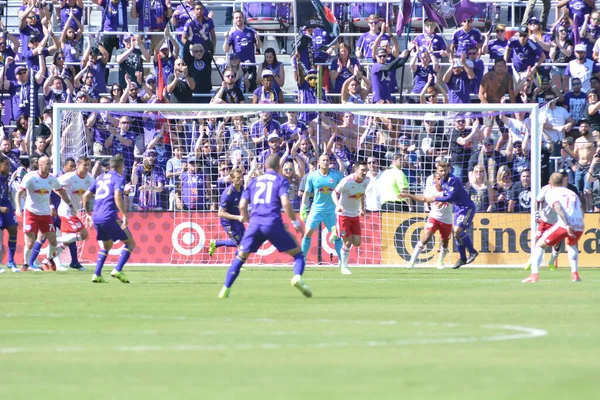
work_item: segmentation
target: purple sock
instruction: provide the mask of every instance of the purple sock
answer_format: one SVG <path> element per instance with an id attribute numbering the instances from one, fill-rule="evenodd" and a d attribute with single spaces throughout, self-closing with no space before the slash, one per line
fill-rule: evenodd
<path id="1" fill-rule="evenodd" d="M 297 275 L 302 275 L 305 267 L 305 263 L 304 254 L 301 252 L 294 256 L 294 262 L 293 266 L 294 274 Z"/>
<path id="2" fill-rule="evenodd" d="M 232 262 L 227 272 L 227 273 L 224 285 L 226 287 L 231 287 L 239 274 L 239 272 L 246 260 L 243 260 L 237 257 L 232 261 Z"/>
<path id="3" fill-rule="evenodd" d="M 127 245 L 124 245 L 121 252 L 118 262 L 115 268 L 118 272 L 122 271 L 123 267 L 130 257 L 130 253 L 131 254 Z"/>
<path id="4" fill-rule="evenodd" d="M 470 237 L 466 231 L 465 231 L 461 232 L 461 238 L 464 246 L 470 253 L 474 253 L 475 251 L 474 247 L 473 246 L 472 241 Z"/>
<path id="5" fill-rule="evenodd" d="M 8 245 L 8 262 L 14 262 L 14 255 L 16 251 L 17 243 L 17 237 L 16 235 L 12 236 L 13 235 L 9 236 Z"/>
<path id="6" fill-rule="evenodd" d="M 34 244 L 29 262 L 29 266 L 33 266 L 39 255 L 41 249 L 45 240 L 41 242 L 37 240 L 34 243 Z"/>
<path id="7" fill-rule="evenodd" d="M 455 240 L 459 251 L 459 258 L 462 259 L 466 259 L 466 250 L 461 238 L 459 234 L 458 236 L 455 236 Z"/>
<path id="8" fill-rule="evenodd" d="M 107 250 L 103 249 L 99 252 L 96 263 L 95 275 L 100 276 L 102 271 L 103 266 L 107 258 L 108 252 Z"/>
<path id="9" fill-rule="evenodd" d="M 79 262 L 78 261 L 77 248 L 76 242 L 73 242 L 68 245 L 71 257 L 71 263 Z"/>
<path id="10" fill-rule="evenodd" d="M 234 240 L 230 239 L 226 239 L 228 240 L 217 240 L 216 242 L 216 246 L 217 248 L 222 247 L 237 247 L 237 245 Z"/>

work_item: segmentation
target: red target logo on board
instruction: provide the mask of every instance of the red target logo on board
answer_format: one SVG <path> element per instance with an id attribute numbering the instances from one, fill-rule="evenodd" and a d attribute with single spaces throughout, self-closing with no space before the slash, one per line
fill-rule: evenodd
<path id="1" fill-rule="evenodd" d="M 185 222 L 176 226 L 172 235 L 172 246 L 177 252 L 183 255 L 189 256 L 197 254 L 204 248 L 206 237 L 204 230 L 197 223 L 191 222 Z"/>

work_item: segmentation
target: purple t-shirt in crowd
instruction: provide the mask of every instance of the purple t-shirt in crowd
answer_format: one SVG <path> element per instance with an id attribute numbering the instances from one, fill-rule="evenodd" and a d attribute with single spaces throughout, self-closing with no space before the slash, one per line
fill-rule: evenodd
<path id="1" fill-rule="evenodd" d="M 184 25 L 189 21 L 190 16 L 194 15 L 194 5 L 189 6 L 186 2 L 178 5 L 174 12 L 174 13 L 179 12 L 176 18 L 177 22 L 175 26 L 175 30 L 179 32 L 184 30 Z"/>
<path id="2" fill-rule="evenodd" d="M 266 125 L 268 134 L 275 133 L 279 134 L 281 127 L 279 123 L 271 118 L 266 124 L 260 119 L 252 123 L 251 130 L 251 138 L 257 138 L 264 135 L 264 129 Z M 254 145 L 257 153 L 265 149 L 267 145 L 267 140 L 264 141 Z"/>
<path id="3" fill-rule="evenodd" d="M 44 36 L 42 26 L 38 18 L 36 25 L 31 26 L 27 25 L 20 30 L 20 41 L 21 45 L 20 47 L 21 51 L 20 52 L 22 58 L 24 53 L 28 48 L 28 41 L 30 36 L 36 35 L 40 43 Z"/>
<path id="4" fill-rule="evenodd" d="M 316 94 L 317 88 L 313 88 L 305 81 L 302 85 L 298 85 L 298 99 L 300 104 L 318 104 L 317 92 Z M 298 114 L 298 119 L 302 121 L 307 123 L 311 121 L 317 117 L 317 111 L 303 111 Z M 321 100 L 324 101 L 326 100 L 326 96 L 325 89 L 321 87 Z"/>
<path id="5" fill-rule="evenodd" d="M 483 43 L 481 32 L 476 28 L 472 28 L 469 32 L 465 32 L 463 28 L 458 28 L 453 34 L 452 39 L 452 43 L 455 47 L 455 55 L 460 56 L 464 52 L 466 52 L 468 48 L 472 43 L 481 44 Z"/>
<path id="6" fill-rule="evenodd" d="M 248 61 L 254 63 L 256 62 L 255 54 L 256 32 L 254 29 L 245 26 L 243 30 L 233 28 L 230 34 L 228 43 L 233 49 L 233 53 L 237 55 L 242 62 Z"/>
<path id="7" fill-rule="evenodd" d="M 523 47 L 516 35 L 509 43 L 508 47 L 511 52 L 511 57 L 514 69 L 518 72 L 525 72 L 529 66 L 533 67 L 542 54 L 543 52 L 542 48 L 529 39 Z"/>
<path id="8" fill-rule="evenodd" d="M 429 75 L 438 76 L 434 70 L 433 65 L 429 64 L 426 68 L 421 65 L 417 65 L 417 69 L 413 75 L 413 88 L 412 93 L 416 94 L 420 94 L 425 86 L 429 78 Z"/>
<path id="9" fill-rule="evenodd" d="M 124 177 L 119 175 L 116 171 L 112 170 L 107 173 L 100 175 L 89 188 L 90 192 L 95 193 L 95 199 L 92 218 L 94 223 L 98 224 L 115 221 L 118 217 L 118 208 L 114 198 L 115 192 L 120 191 L 122 196 L 126 182 Z"/>
<path id="10" fill-rule="evenodd" d="M 159 0 L 155 1 L 151 0 L 138 0 L 136 4 L 136 10 L 139 16 L 138 23 L 138 30 L 142 32 L 149 30 L 163 30 L 168 22 L 165 14 L 167 11 L 165 0 Z M 148 11 L 149 15 L 146 16 L 145 9 Z M 147 1 L 149 4 L 145 5 Z"/>
<path id="11" fill-rule="evenodd" d="M 578 95 L 571 91 L 564 94 L 564 105 L 568 107 L 568 111 L 576 122 L 584 118 L 584 111 L 587 97 L 585 92 L 581 91 Z"/>
<path id="12" fill-rule="evenodd" d="M 439 58 L 440 56 L 439 51 L 447 49 L 446 43 L 444 39 L 441 35 L 437 34 L 429 35 L 425 33 L 419 35 L 414 39 L 420 49 L 425 48 L 431 52 L 433 50 L 434 55 Z"/>
<path id="13" fill-rule="evenodd" d="M 302 121 L 297 121 L 295 128 L 291 128 L 288 122 L 283 123 L 281 126 L 281 130 L 279 134 L 280 138 L 285 142 L 291 139 L 294 140 L 304 132 L 307 131 L 307 127 Z"/>
<path id="14" fill-rule="evenodd" d="M 115 155 L 119 154 L 122 155 L 125 161 L 125 169 L 124 173 L 126 176 L 131 173 L 134 162 L 134 153 L 136 137 L 135 133 L 131 131 L 127 131 L 124 136 L 128 139 L 132 141 L 132 144 L 127 146 L 121 143 L 117 138 L 113 138 L 112 150 L 112 154 Z M 121 135 L 118 132 L 117 135 Z"/>
<path id="15" fill-rule="evenodd" d="M 475 94 L 479 94 L 479 88 L 482 81 L 485 70 L 485 64 L 481 59 L 477 59 L 471 62 L 474 64 L 472 69 L 475 74 L 475 78 L 471 82 L 471 93 Z"/>
<path id="16" fill-rule="evenodd" d="M 465 103 L 470 103 L 470 97 L 471 79 L 469 79 L 467 72 L 463 70 L 462 74 L 458 75 L 452 74 L 450 80 L 447 84 L 448 88 L 449 102 L 450 104 Z"/>
<path id="17" fill-rule="evenodd" d="M 373 60 L 373 47 L 378 36 L 378 34 L 373 34 L 369 32 L 366 32 L 362 35 L 361 35 L 356 45 L 356 48 L 360 49 L 362 53 L 362 57 L 368 60 Z M 389 37 L 387 34 L 383 34 L 381 41 L 385 40 L 389 41 Z"/>
<path id="18" fill-rule="evenodd" d="M 75 19 L 81 22 L 82 20 L 82 9 L 75 5 L 72 8 L 65 4 L 60 10 L 61 24 L 61 30 L 63 30 L 68 20 L 71 13 L 73 13 Z M 72 27 L 77 31 L 78 27 L 76 22 L 73 20 L 70 24 L 71 28 Z"/>
<path id="19" fill-rule="evenodd" d="M 331 40 L 329 33 L 321 28 L 316 27 L 314 30 L 312 35 L 314 50 L 317 51 L 324 45 L 328 44 L 332 41 Z"/>
<path id="20" fill-rule="evenodd" d="M 384 67 L 384 64 L 378 63 L 374 63 L 371 68 L 371 79 L 373 91 L 373 103 L 376 103 L 381 100 L 387 100 L 391 101 L 392 97 L 392 82 L 391 77 L 389 71 L 380 71 L 380 69 Z"/>
<path id="21" fill-rule="evenodd" d="M 505 49 L 508 45 L 508 40 L 503 40 L 495 39 L 488 42 L 488 47 L 490 59 L 495 61 L 495 60 L 504 58 Z"/>
<path id="22" fill-rule="evenodd" d="M 586 3 L 584 0 L 569 0 L 568 5 L 569 9 L 571 18 L 578 23 L 578 27 L 582 25 L 586 14 L 591 14 L 592 10 Z"/>
<path id="23" fill-rule="evenodd" d="M 103 19 L 102 26 L 104 32 L 109 32 L 126 31 L 127 29 L 128 18 L 127 14 L 128 0 L 121 0 L 116 4 L 109 0 L 99 0 L 98 5 L 106 11 L 103 14 Z"/>
<path id="24" fill-rule="evenodd" d="M 205 44 L 205 42 L 212 40 L 210 32 L 215 28 L 214 21 L 210 18 L 204 16 L 202 22 L 199 22 L 195 17 L 192 19 L 188 19 L 185 25 L 183 30 L 186 34 L 187 39 L 191 41 L 192 44 Z M 189 35 L 189 30 L 191 26 L 192 35 L 193 35 L 190 39 Z"/>
<path id="25" fill-rule="evenodd" d="M 355 58 L 351 57 L 350 58 L 351 69 L 348 69 L 346 65 L 343 66 L 342 70 L 339 74 L 334 83 L 333 91 L 329 91 L 332 93 L 341 93 L 341 89 L 344 83 L 349 77 L 353 75 L 352 69 L 353 70 L 355 65 L 359 65 L 359 61 Z M 333 59 L 330 68 L 331 71 L 336 70 L 336 72 L 339 66 L 338 63 L 338 59 Z"/>
<path id="26" fill-rule="evenodd" d="M 250 224 L 268 225 L 271 226 L 275 222 L 282 222 L 281 212 L 282 206 L 280 196 L 288 196 L 289 190 L 289 184 L 287 179 L 271 170 L 268 170 L 262 175 L 251 181 L 247 188 L 242 192 L 242 198 L 247 200 L 251 205 Z"/>

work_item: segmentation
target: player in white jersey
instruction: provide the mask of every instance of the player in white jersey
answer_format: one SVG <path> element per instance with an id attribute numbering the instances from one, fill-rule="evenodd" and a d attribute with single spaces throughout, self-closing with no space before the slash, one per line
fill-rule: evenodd
<path id="1" fill-rule="evenodd" d="M 38 171 L 28 173 L 23 179 L 16 195 L 16 215 L 20 217 L 23 213 L 21 206 L 21 199 L 26 193 L 23 222 L 25 236 L 26 256 L 26 261 L 29 257 L 29 265 L 32 265 L 35 260 L 32 253 L 33 246 L 38 232 L 46 236 L 49 242 L 48 258 L 47 263 L 42 263 L 42 269 L 48 271 L 56 269 L 54 262 L 52 260 L 55 256 L 55 251 L 57 243 L 55 229 L 52 218 L 50 207 L 50 192 L 55 191 L 68 206 L 74 208 L 66 192 L 61 186 L 56 177 L 50 175 L 51 163 L 50 159 L 45 156 L 39 159 L 39 167 Z M 21 271 L 27 271 L 28 265 L 24 264 Z"/>
<path id="2" fill-rule="evenodd" d="M 542 260 L 545 249 L 558 243 L 565 238 L 567 246 L 567 252 L 571 269 L 571 278 L 573 282 L 579 282 L 580 280 L 578 273 L 578 253 L 577 244 L 584 231 L 584 213 L 583 206 L 577 194 L 563 186 L 563 176 L 559 173 L 553 173 L 550 178 L 550 183 L 551 187 L 544 196 L 544 201 L 557 213 L 557 222 L 550 228 L 546 230 L 538 240 L 532 252 L 532 274 L 522 282 L 526 283 L 538 282 L 539 265 Z"/>
<path id="3" fill-rule="evenodd" d="M 551 185 L 548 184 L 541 188 L 536 201 L 537 208 L 536 217 L 537 224 L 536 237 L 538 241 L 540 237 L 557 222 L 558 217 L 552 206 L 545 202 L 545 197 L 547 192 L 551 189 Z M 557 269 L 557 259 L 560 249 L 560 243 L 559 243 L 552 247 L 552 254 L 548 264 L 549 269 L 553 270 Z M 525 267 L 525 271 L 531 269 L 531 259 Z"/>
<path id="4" fill-rule="evenodd" d="M 61 235 L 57 239 L 59 244 L 57 249 L 59 254 L 70 244 L 79 241 L 87 240 L 88 232 L 76 213 L 85 209 L 82 199 L 83 194 L 87 191 L 94 181 L 93 177 L 89 172 L 91 164 L 90 159 L 86 156 L 82 156 L 77 161 L 77 170 L 63 174 L 58 179 L 61 185 L 65 190 L 74 208 L 69 207 L 63 199 L 58 208 L 58 215 L 61 221 Z M 71 259 L 70 267 L 74 269 L 85 271 L 86 270 L 79 262 L 77 258 L 77 252 L 71 252 Z"/>
<path id="5" fill-rule="evenodd" d="M 441 240 L 440 255 L 438 260 L 437 269 L 444 269 L 444 260 L 449 251 L 448 248 L 449 240 L 452 232 L 453 222 L 453 216 L 451 204 L 444 202 L 431 202 L 429 216 L 425 228 L 422 232 L 420 240 L 413 251 L 409 262 L 406 268 L 413 268 L 416 262 L 418 257 L 436 231 L 440 231 Z M 441 178 L 439 173 L 435 173 L 431 184 L 427 186 L 423 195 L 401 194 L 398 198 L 409 198 L 415 201 L 424 202 L 426 197 L 440 197 L 443 193 L 441 185 Z"/>
<path id="6" fill-rule="evenodd" d="M 349 257 L 350 251 L 352 246 L 359 247 L 362 241 L 360 220 L 360 216 L 364 216 L 365 212 L 365 192 L 370 180 L 367 176 L 368 168 L 366 162 L 362 161 L 355 164 L 355 172 L 352 174 L 343 178 L 338 184 L 332 194 L 332 199 L 336 206 L 336 229 L 343 242 L 341 253 L 341 273 L 345 275 L 352 274 L 348 267 Z"/>

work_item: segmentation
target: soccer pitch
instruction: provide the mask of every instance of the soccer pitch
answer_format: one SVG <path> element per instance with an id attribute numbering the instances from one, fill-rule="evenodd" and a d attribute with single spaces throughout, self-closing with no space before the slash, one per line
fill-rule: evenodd
<path id="1" fill-rule="evenodd" d="M 291 268 L 249 268 L 241 273 L 228 300 L 216 299 L 227 269 L 221 268 L 147 268 L 128 268 L 129 286 L 112 279 L 106 284 L 91 284 L 91 272 L 0 274 L 0 372 L 0 392 L 5 399 L 334 399 L 592 399 L 600 392 L 597 375 L 600 365 L 600 270 L 582 270 L 582 283 L 571 283 L 567 267 L 552 272 L 542 268 L 539 284 L 523 284 L 519 281 L 529 274 L 521 270 L 479 269 L 443 270 L 426 269 L 354 268 L 352 276 L 341 276 L 337 269 L 308 267 L 304 277 L 315 297 L 306 299 L 290 284 Z"/>

